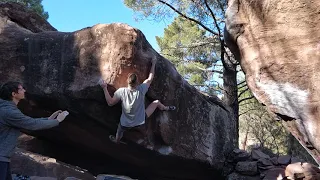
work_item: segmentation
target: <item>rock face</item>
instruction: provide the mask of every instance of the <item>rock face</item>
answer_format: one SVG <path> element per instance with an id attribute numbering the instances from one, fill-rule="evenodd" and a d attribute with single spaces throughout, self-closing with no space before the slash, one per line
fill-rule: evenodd
<path id="1" fill-rule="evenodd" d="M 96 177 L 87 172 L 84 169 L 60 162 L 55 159 L 37 154 L 18 148 L 16 148 L 11 160 L 11 168 L 13 175 L 13 179 L 18 176 L 28 178 L 27 175 L 32 180 L 108 180 L 132 180 L 131 178 L 123 176 L 104 174 L 100 174 Z"/>
<path id="2" fill-rule="evenodd" d="M 300 142 L 305 147 L 306 147 L 319 164 L 320 150 L 320 74 L 319 68 L 320 50 L 320 5 L 319 1 L 301 0 L 261 0 L 257 1 L 247 0 L 230 0 L 228 4 L 225 35 L 228 45 L 238 58 L 245 73 L 247 83 L 257 99 L 267 106 L 272 111 L 285 121 L 284 123 L 291 132 Z"/>
<path id="3" fill-rule="evenodd" d="M 203 95 L 185 81 L 177 72 L 174 66 L 166 59 L 155 52 L 145 38 L 142 32 L 125 24 L 100 24 L 74 32 L 58 32 L 46 22 L 38 21 L 34 18 L 35 14 L 28 12 L 16 4 L 0 4 L 0 83 L 9 80 L 18 80 L 23 82 L 28 92 L 27 96 L 28 102 L 23 102 L 18 105 L 27 114 L 34 117 L 47 116 L 57 109 L 69 110 L 70 114 L 66 120 L 58 127 L 47 131 L 26 132 L 50 141 L 52 146 L 46 149 L 53 155 L 79 164 L 82 160 L 72 156 L 82 151 L 89 153 L 93 156 L 99 154 L 86 168 L 95 172 L 94 174 L 105 173 L 102 167 L 109 162 L 103 161 L 103 157 L 111 157 L 126 164 L 129 168 L 123 169 L 122 174 L 143 174 L 149 178 L 155 174 L 170 177 L 204 179 L 211 177 L 213 173 L 207 170 L 210 166 L 218 172 L 222 167 L 226 156 L 236 145 L 237 134 L 234 119 L 225 106 L 216 98 Z M 124 136 L 129 145 L 116 145 L 109 141 L 108 136 L 115 133 L 121 112 L 121 105 L 109 107 L 104 98 L 103 92 L 98 83 L 99 79 L 104 78 L 113 86 L 109 90 L 111 94 L 118 88 L 126 86 L 127 73 L 136 72 L 140 80 L 144 80 L 148 75 L 153 57 L 157 59 L 155 78 L 146 96 L 147 104 L 157 98 L 165 104 L 172 104 L 177 107 L 176 111 L 166 112 L 156 111 L 154 115 L 147 120 L 148 135 L 155 147 L 154 152 L 134 143 L 143 138 L 141 133 L 127 131 Z M 157 151 L 171 156 L 160 155 Z M 33 150 L 39 152 L 43 147 Z M 70 148 L 64 151 L 60 148 Z"/>

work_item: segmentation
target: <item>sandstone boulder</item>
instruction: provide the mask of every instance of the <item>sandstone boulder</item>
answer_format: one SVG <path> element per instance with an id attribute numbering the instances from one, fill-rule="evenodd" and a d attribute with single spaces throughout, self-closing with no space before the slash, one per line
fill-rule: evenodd
<path id="1" fill-rule="evenodd" d="M 240 61 L 241 66 L 245 73 L 247 83 L 256 98 L 281 118 L 286 126 L 302 145 L 308 149 L 319 164 L 320 150 L 320 73 L 319 69 L 320 49 L 320 5 L 319 1 L 301 0 L 261 0 L 257 1 L 247 0 L 229 0 L 226 15 L 226 28 L 225 35 L 227 44 Z"/>
<path id="2" fill-rule="evenodd" d="M 320 172 L 319 168 L 313 165 L 308 163 L 303 163 L 300 162 L 296 163 L 290 164 L 286 167 L 285 172 L 285 174 L 286 176 L 291 178 L 292 179 L 299 179 L 297 178 L 306 179 L 319 179 L 320 177 Z"/>
<path id="3" fill-rule="evenodd" d="M 35 152 L 43 151 L 58 159 L 83 165 L 96 175 L 105 172 L 109 159 L 114 159 L 124 164 L 119 174 L 130 174 L 134 176 L 144 175 L 150 179 L 155 174 L 168 177 L 204 179 L 213 176 L 209 169 L 219 172 L 224 163 L 226 155 L 230 153 L 236 145 L 237 134 L 235 121 L 228 109 L 215 97 L 209 97 L 200 93 L 180 76 L 173 65 L 169 61 L 158 54 L 150 45 L 141 31 L 125 24 L 118 23 L 110 24 L 100 24 L 73 32 L 58 32 L 46 22 L 39 21 L 35 18 L 30 18 L 36 15 L 14 4 L 0 4 L 0 83 L 9 80 L 18 80 L 23 82 L 28 92 L 27 97 L 28 101 L 18 105 L 25 113 L 34 117 L 47 116 L 57 109 L 69 110 L 70 114 L 66 120 L 58 127 L 50 130 L 34 132 L 26 132 L 38 137 L 47 142 L 47 148 L 32 148 Z M 140 80 L 144 80 L 148 75 L 152 59 L 157 59 L 156 72 L 155 78 L 146 96 L 148 103 L 158 98 L 165 104 L 174 104 L 177 108 L 175 112 L 157 112 L 148 119 L 147 125 L 150 139 L 155 146 L 155 151 L 150 151 L 135 143 L 142 139 L 141 133 L 133 132 L 124 133 L 128 145 L 117 145 L 109 141 L 108 136 L 115 133 L 122 109 L 119 104 L 113 107 L 109 107 L 104 98 L 103 92 L 97 83 L 101 78 L 106 79 L 111 86 L 109 90 L 111 94 L 118 88 L 125 86 L 128 73 L 136 72 Z M 91 159 L 90 163 L 84 162 L 86 158 Z M 156 150 L 169 155 L 160 155 Z M 74 156 L 84 156 L 78 159 Z"/>

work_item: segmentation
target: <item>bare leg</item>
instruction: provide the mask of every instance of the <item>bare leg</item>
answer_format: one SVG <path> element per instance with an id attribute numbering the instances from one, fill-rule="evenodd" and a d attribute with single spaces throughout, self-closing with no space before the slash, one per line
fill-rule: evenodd
<path id="1" fill-rule="evenodd" d="M 152 102 L 146 109 L 146 113 L 147 117 L 150 117 L 157 108 L 159 108 L 161 110 L 168 110 L 168 107 L 162 104 L 159 100 L 156 100 Z"/>
<path id="2" fill-rule="evenodd" d="M 170 107 L 168 106 L 163 105 L 159 100 L 155 100 L 146 108 L 145 113 L 146 111 L 147 118 L 151 116 L 157 108 L 163 111 L 166 111 L 170 109 Z M 149 138 L 148 133 L 146 133 L 147 137 L 148 143 L 150 143 L 152 144 L 148 144 L 146 148 L 151 149 L 151 151 L 154 147 L 153 143 L 152 142 L 151 140 L 150 142 L 150 136 Z"/>

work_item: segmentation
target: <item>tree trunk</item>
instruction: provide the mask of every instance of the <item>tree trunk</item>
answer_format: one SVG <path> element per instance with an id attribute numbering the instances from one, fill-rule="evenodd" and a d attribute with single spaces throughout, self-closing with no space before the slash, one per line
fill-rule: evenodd
<path id="1" fill-rule="evenodd" d="M 223 72 L 223 79 L 224 97 L 223 99 L 226 105 L 230 107 L 233 112 L 235 123 L 236 128 L 235 126 L 237 137 L 236 135 L 237 141 L 237 146 L 240 146 L 238 145 L 239 137 L 239 108 L 238 97 L 237 76 L 237 71 L 236 69 L 237 65 L 231 62 L 231 58 L 229 58 L 225 59 L 225 51 L 224 40 L 220 40 L 221 46 L 221 60 L 223 64 L 224 67 Z"/>
<path id="2" fill-rule="evenodd" d="M 224 98 L 224 102 L 232 109 L 235 121 L 237 134 L 237 138 L 238 138 L 239 130 L 239 107 L 238 98 L 237 77 L 236 65 L 233 65 L 229 68 L 224 68 L 223 74 L 223 78 Z"/>

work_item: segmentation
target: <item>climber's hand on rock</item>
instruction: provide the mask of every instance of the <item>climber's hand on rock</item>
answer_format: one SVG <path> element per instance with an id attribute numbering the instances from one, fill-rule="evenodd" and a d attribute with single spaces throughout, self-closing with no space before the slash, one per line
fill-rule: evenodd
<path id="1" fill-rule="evenodd" d="M 106 81 L 106 80 L 101 79 L 99 82 L 99 85 L 103 88 L 107 88 L 108 84 Z"/>

